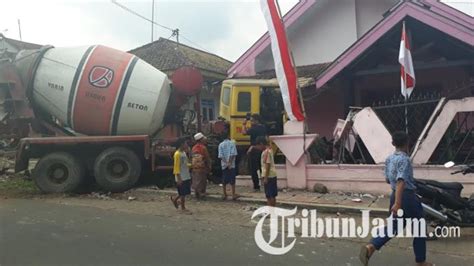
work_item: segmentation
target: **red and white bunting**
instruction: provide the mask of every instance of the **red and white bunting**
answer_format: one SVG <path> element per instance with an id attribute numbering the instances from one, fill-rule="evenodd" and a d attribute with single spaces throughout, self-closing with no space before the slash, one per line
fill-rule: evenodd
<path id="1" fill-rule="evenodd" d="M 284 26 L 277 8 L 276 0 L 261 0 L 261 7 L 268 27 L 275 66 L 276 75 L 279 83 L 283 100 L 284 106 L 290 120 L 304 121 L 304 117 L 298 100 L 297 83 L 297 78 L 295 70 L 291 60 L 290 53 Z"/>
<path id="2" fill-rule="evenodd" d="M 401 65 L 401 93 L 405 98 L 409 98 L 415 86 L 415 75 L 412 58 L 411 56 L 409 40 L 408 40 L 405 27 L 405 23 L 403 23 L 399 55 L 399 62 Z"/>

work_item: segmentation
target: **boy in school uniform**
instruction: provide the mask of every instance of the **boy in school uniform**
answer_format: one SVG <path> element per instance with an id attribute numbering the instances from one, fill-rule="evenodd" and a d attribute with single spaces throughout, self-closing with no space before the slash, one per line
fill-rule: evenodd
<path id="1" fill-rule="evenodd" d="M 185 197 L 191 193 L 191 177 L 189 169 L 189 161 L 186 152 L 188 148 L 187 140 L 183 138 L 179 140 L 177 144 L 178 150 L 173 154 L 174 162 L 173 173 L 175 176 L 175 180 L 177 184 L 177 189 L 178 195 L 174 197 L 170 196 L 172 202 L 177 210 L 180 204 L 182 212 L 189 213 L 192 213 L 185 208 Z"/>
<path id="2" fill-rule="evenodd" d="M 222 176 L 223 186 L 223 199 L 226 200 L 227 198 L 227 184 L 230 184 L 232 189 L 232 199 L 235 200 L 239 197 L 235 192 L 236 170 L 235 160 L 237 153 L 236 145 L 230 138 L 229 133 L 230 132 L 226 131 L 224 141 L 221 142 L 218 147 L 218 158 L 221 159 Z"/>
<path id="3" fill-rule="evenodd" d="M 267 205 L 272 207 L 276 207 L 276 196 L 278 195 L 277 180 L 277 175 L 274 161 L 274 157 L 272 149 L 267 140 L 265 136 L 261 136 L 256 139 L 256 147 L 262 151 L 261 158 L 261 175 L 262 181 L 264 185 L 265 194 L 267 199 Z"/>
<path id="4" fill-rule="evenodd" d="M 397 150 L 387 158 L 385 165 L 385 173 L 386 181 L 390 184 L 392 191 L 390 199 L 390 210 L 394 220 L 393 225 L 397 224 L 396 218 L 411 219 L 421 219 L 423 216 L 423 209 L 420 201 L 416 194 L 416 183 L 413 174 L 413 169 L 410 158 L 408 154 L 408 135 L 402 131 L 392 133 L 392 144 Z M 391 238 L 388 235 L 388 225 L 384 229 L 384 235 L 372 239 L 369 244 L 362 246 L 360 251 L 359 258 L 363 265 L 368 265 L 369 260 L 376 250 L 380 250 Z M 432 266 L 433 264 L 426 261 L 426 238 L 422 237 L 415 237 L 413 240 L 413 249 L 417 266 Z M 399 209 L 403 210 L 403 217 L 397 217 Z M 394 226 L 391 231 L 396 235 L 398 227 Z M 416 228 L 411 228 L 412 232 Z"/>

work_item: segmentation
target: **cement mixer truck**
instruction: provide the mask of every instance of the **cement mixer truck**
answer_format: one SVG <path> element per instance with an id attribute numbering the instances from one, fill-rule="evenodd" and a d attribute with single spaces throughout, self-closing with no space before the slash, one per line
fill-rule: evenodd
<path id="1" fill-rule="evenodd" d="M 3 132 L 8 131 L 11 136 L 22 137 L 16 144 L 15 172 L 28 169 L 30 159 L 39 159 L 32 172 L 32 177 L 39 189 L 45 192 L 74 192 L 90 177 L 94 177 L 97 184 L 105 190 L 116 192 L 127 190 L 132 187 L 143 173 L 169 168 L 172 151 L 172 143 L 183 134 L 173 123 L 165 123 L 165 118 L 175 123 L 179 107 L 175 97 L 189 94 L 190 80 L 181 83 L 187 85 L 182 88 L 172 87 L 166 75 L 134 55 L 99 45 L 82 47 L 64 48 L 44 47 L 37 50 L 25 50 L 20 52 L 13 61 L 5 60 L 0 63 L 0 118 L 2 122 Z M 195 75 L 191 69 L 188 74 Z M 31 137 L 32 132 L 37 136 Z"/>

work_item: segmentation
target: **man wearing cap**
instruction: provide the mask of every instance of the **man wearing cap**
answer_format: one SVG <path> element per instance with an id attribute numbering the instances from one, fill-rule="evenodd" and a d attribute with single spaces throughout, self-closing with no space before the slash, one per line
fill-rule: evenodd
<path id="1" fill-rule="evenodd" d="M 208 150 L 206 146 L 207 140 L 203 133 L 200 132 L 194 135 L 194 139 L 196 142 L 192 149 L 192 185 L 195 192 L 196 198 L 200 198 L 206 196 L 207 178 L 211 169 L 211 163 L 210 156 Z"/>

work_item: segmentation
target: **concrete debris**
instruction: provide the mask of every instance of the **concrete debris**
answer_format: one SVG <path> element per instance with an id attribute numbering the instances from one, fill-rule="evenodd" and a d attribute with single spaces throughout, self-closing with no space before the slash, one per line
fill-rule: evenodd
<path id="1" fill-rule="evenodd" d="M 112 194 L 109 193 L 105 194 L 105 193 L 92 192 L 92 193 L 88 195 L 91 197 L 96 198 L 104 200 L 109 200 L 111 199 L 110 195 Z"/>
<path id="2" fill-rule="evenodd" d="M 350 201 L 354 202 L 359 203 L 363 202 L 362 201 L 362 199 L 358 198 L 354 198 Z"/>
<path id="3" fill-rule="evenodd" d="M 258 207 L 254 206 L 246 206 L 242 208 L 245 212 L 246 211 L 252 212 L 258 209 Z"/>
<path id="4" fill-rule="evenodd" d="M 128 197 L 128 201 L 133 201 L 137 199 L 136 197 L 130 196 Z"/>
<path id="5" fill-rule="evenodd" d="M 317 184 L 314 184 L 313 188 L 313 192 L 324 194 L 327 194 L 329 192 L 328 188 L 324 185 L 320 183 L 315 183 Z"/>
<path id="6" fill-rule="evenodd" d="M 15 170 L 12 168 L 8 168 L 5 173 L 5 174 L 10 175 L 14 175 L 15 174 Z"/>

